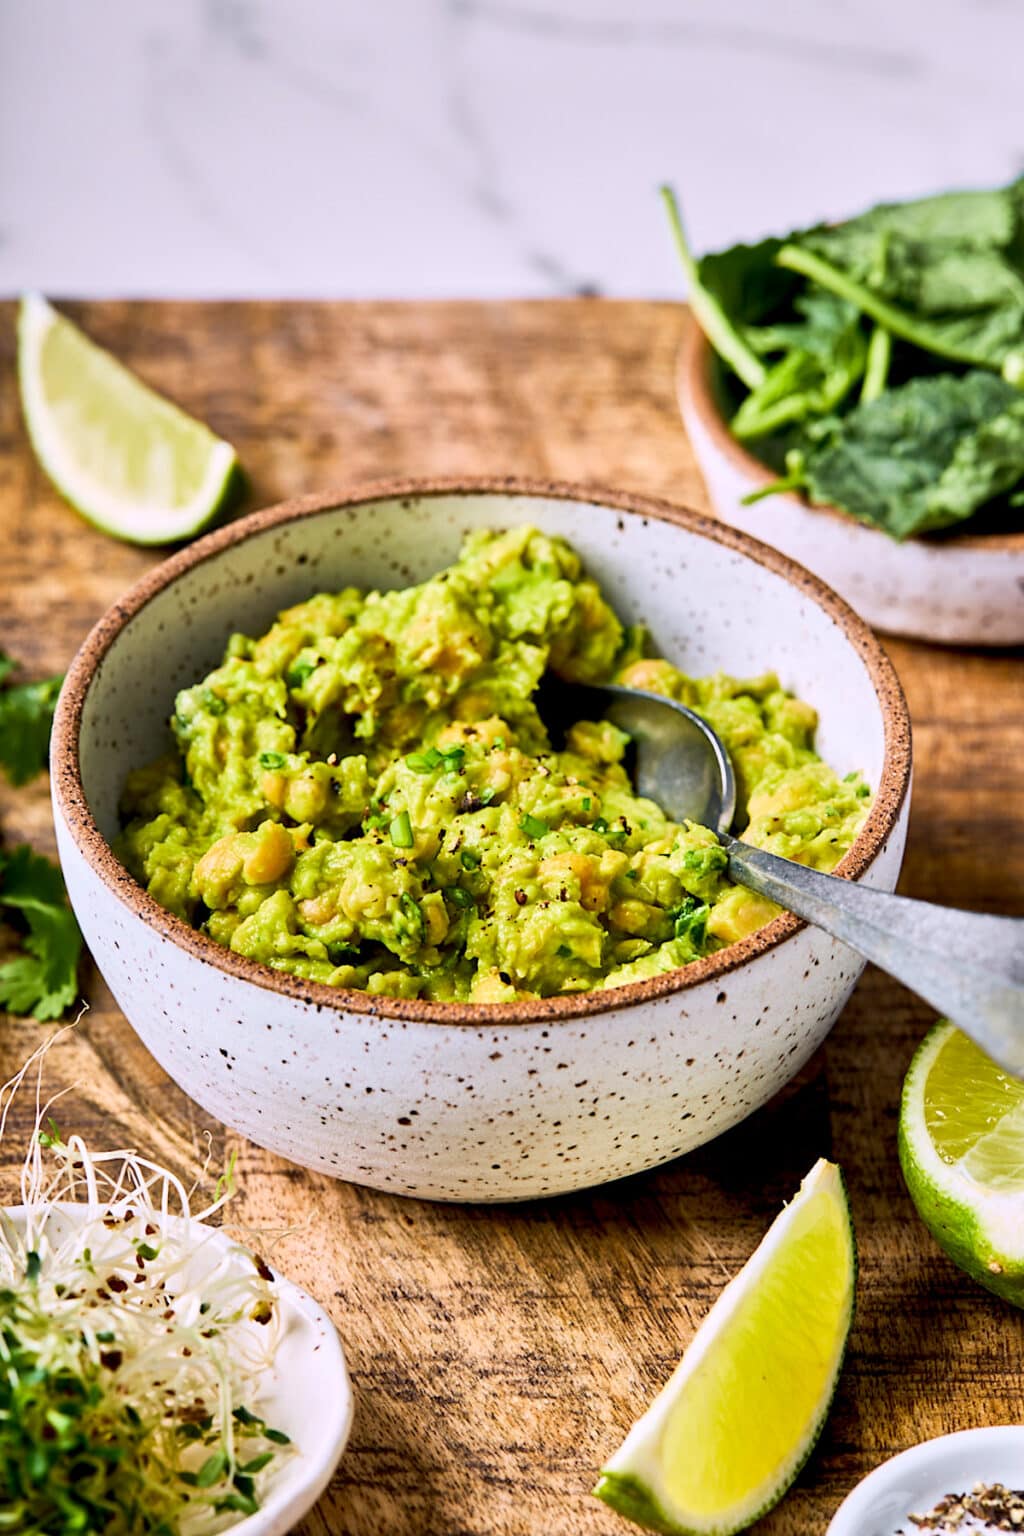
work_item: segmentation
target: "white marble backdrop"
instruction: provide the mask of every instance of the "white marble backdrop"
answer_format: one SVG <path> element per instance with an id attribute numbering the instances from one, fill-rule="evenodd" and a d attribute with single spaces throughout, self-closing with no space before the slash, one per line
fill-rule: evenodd
<path id="1" fill-rule="evenodd" d="M 695 244 L 707 247 L 851 210 L 882 197 L 1009 178 L 1024 168 L 1024 0 L 0 0 L 0 293 L 32 285 L 62 295 L 544 296 L 578 293 L 670 295 L 681 288 L 654 189 L 660 180 L 673 179 L 681 192 Z"/>

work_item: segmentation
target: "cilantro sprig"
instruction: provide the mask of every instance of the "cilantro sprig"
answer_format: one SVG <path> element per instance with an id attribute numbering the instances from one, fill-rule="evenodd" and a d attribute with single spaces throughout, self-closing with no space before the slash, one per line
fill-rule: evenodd
<path id="1" fill-rule="evenodd" d="M 0 764 L 12 784 L 19 787 L 45 768 L 54 709 L 63 678 L 58 676 L 37 682 L 12 685 L 7 681 L 16 663 L 0 650 Z"/>
<path id="2" fill-rule="evenodd" d="M 0 916 L 13 915 L 17 924 L 25 929 L 21 952 L 0 966 L 0 1005 L 14 1014 L 31 1015 L 42 1021 L 58 1018 L 74 1001 L 77 995 L 77 967 L 82 943 L 80 933 L 67 902 L 60 872 L 52 862 L 24 844 L 9 851 L 0 849 Z"/>

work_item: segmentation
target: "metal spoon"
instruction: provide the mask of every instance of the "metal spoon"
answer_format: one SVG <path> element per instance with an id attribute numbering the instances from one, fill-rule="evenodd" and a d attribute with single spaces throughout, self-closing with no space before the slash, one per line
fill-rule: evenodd
<path id="1" fill-rule="evenodd" d="M 728 873 L 734 882 L 764 895 L 838 939 L 901 981 L 963 1030 L 1006 1070 L 1024 1079 L 1024 919 L 960 911 L 890 894 L 808 868 L 738 841 L 728 833 L 735 815 L 735 781 L 728 753 L 710 725 L 694 712 L 668 698 L 617 685 L 586 687 L 546 677 L 539 698 L 539 710 L 555 741 L 577 720 L 607 718 L 630 735 L 635 750 L 634 781 L 640 794 L 655 801 L 674 821 L 691 820 L 714 830 L 729 856 Z"/>

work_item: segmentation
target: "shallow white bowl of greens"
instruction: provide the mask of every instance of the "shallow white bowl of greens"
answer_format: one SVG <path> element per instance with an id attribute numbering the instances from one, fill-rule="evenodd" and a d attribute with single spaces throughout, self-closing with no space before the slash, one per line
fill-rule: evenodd
<path id="1" fill-rule="evenodd" d="M 691 310 L 680 359 L 678 385 L 682 413 L 719 517 L 768 541 L 821 575 L 869 621 L 885 631 L 945 642 L 998 645 L 1024 642 L 1024 177 L 1006 186 L 951 191 L 875 206 L 844 219 L 694 257 L 671 188 L 661 189 L 688 286 Z"/>
<path id="2" fill-rule="evenodd" d="M 884 632 L 951 644 L 1006 646 L 1024 643 L 1024 530 L 974 532 L 967 528 L 897 542 L 882 530 L 865 525 L 836 507 L 815 505 L 792 491 L 780 491 L 748 504 L 746 499 L 775 480 L 778 475 L 732 435 L 715 386 L 716 356 L 692 314 L 687 314 L 678 365 L 677 390 L 682 419 L 702 472 L 713 509 L 722 521 L 768 543 L 812 570 L 844 597 L 865 620 Z"/>

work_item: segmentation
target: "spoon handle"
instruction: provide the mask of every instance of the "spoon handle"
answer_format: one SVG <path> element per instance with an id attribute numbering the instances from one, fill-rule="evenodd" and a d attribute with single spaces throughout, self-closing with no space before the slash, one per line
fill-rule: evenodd
<path id="1" fill-rule="evenodd" d="M 886 893 L 796 864 L 723 835 L 721 839 L 729 854 L 729 873 L 733 881 L 772 899 L 837 938 L 906 985 L 951 1020 L 1009 1072 L 1024 1079 L 1024 919 L 960 911 Z"/>

